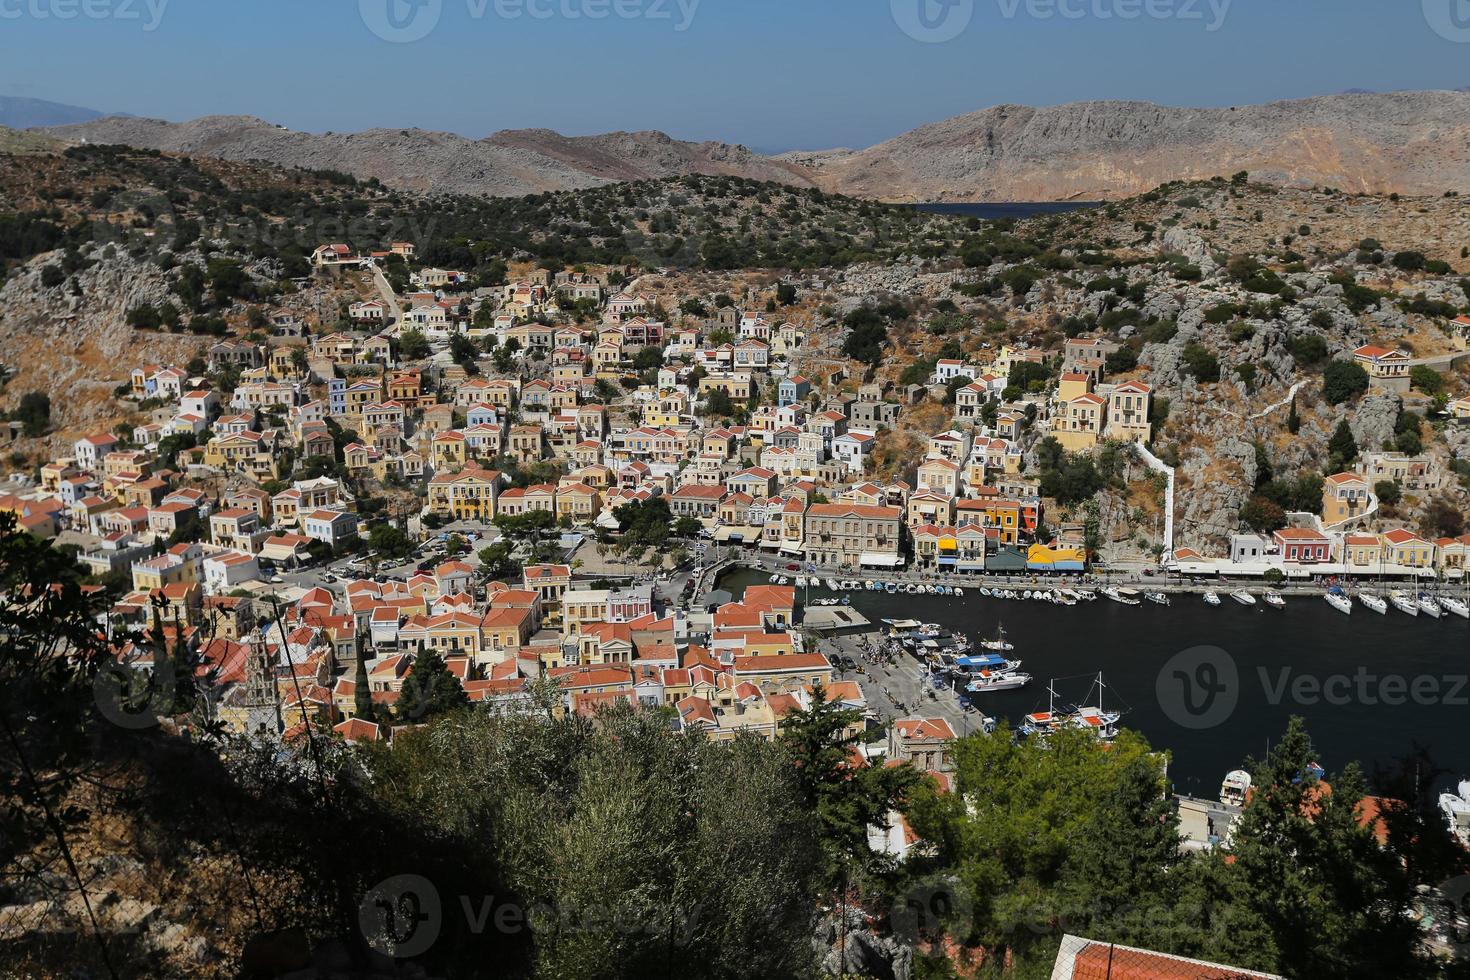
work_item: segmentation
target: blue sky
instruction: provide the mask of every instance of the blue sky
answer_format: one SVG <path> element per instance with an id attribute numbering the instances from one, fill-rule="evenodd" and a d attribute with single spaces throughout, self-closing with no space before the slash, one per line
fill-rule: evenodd
<path id="1" fill-rule="evenodd" d="M 178 120 L 216 113 L 256 115 L 297 129 L 341 132 L 378 126 L 446 129 L 477 137 L 498 129 L 540 126 L 575 135 L 618 129 L 661 129 L 684 139 L 724 139 L 766 149 L 869 145 L 925 122 L 1004 102 L 1050 104 L 1085 99 L 1139 99 L 1179 105 L 1229 105 L 1365 89 L 1452 88 L 1470 84 L 1470 0 L 0 0 L 0 92 Z M 939 44 L 917 41 L 898 27 L 900 20 L 957 35 Z M 371 21 L 390 35 L 395 23 L 411 32 L 434 25 L 422 40 L 391 44 L 368 28 Z M 397 4 L 397 21 L 384 20 L 386 3 Z M 927 4 L 927 21 L 915 20 L 919 3 Z"/>

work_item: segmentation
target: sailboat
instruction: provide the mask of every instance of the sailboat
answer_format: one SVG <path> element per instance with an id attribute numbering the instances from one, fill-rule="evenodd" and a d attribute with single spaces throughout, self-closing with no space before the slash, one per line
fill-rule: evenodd
<path id="1" fill-rule="evenodd" d="M 1442 609 L 1440 604 L 1431 596 L 1426 593 L 1421 593 L 1418 598 L 1418 604 L 1421 611 L 1426 614 L 1437 619 L 1442 615 Z"/>
<path id="2" fill-rule="evenodd" d="M 1353 610 L 1353 606 L 1350 598 L 1338 588 L 1335 587 L 1328 591 L 1325 596 L 1326 600 L 1332 607 L 1345 614 L 1351 614 Z"/>
<path id="3" fill-rule="evenodd" d="M 999 652 L 1008 652 L 1014 650 L 1014 645 L 1007 640 L 1003 625 L 998 623 L 997 635 L 994 639 L 979 641 L 978 647 L 985 650 Z"/>
<path id="4" fill-rule="evenodd" d="M 1361 603 L 1372 611 L 1379 614 L 1386 614 L 1388 606 L 1386 601 L 1379 596 L 1372 592 L 1366 591 L 1359 591 L 1358 598 Z"/>
<path id="5" fill-rule="evenodd" d="M 1417 601 L 1404 590 L 1394 590 L 1390 593 L 1389 601 L 1396 609 L 1409 615 L 1417 617 L 1420 611 Z"/>
<path id="6" fill-rule="evenodd" d="M 1462 618 L 1470 618 L 1470 605 L 1459 599 L 1445 596 L 1440 598 L 1439 601 L 1444 610 Z"/>
<path id="7" fill-rule="evenodd" d="M 1122 717 L 1122 712 L 1105 710 L 1102 706 L 1102 692 L 1105 688 L 1103 675 L 1099 672 L 1093 686 L 1098 692 L 1098 705 L 1081 707 L 1069 704 L 1058 705 L 1056 701 L 1055 680 L 1048 683 L 1048 707 L 1046 711 L 1036 711 L 1025 716 L 1017 731 L 1024 735 L 1043 738 L 1062 728 L 1075 728 L 1093 732 L 1099 740 L 1110 741 L 1117 735 L 1117 723 Z"/>

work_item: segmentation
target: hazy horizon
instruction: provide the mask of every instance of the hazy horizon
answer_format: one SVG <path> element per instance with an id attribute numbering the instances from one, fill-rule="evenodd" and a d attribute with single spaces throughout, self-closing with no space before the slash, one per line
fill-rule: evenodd
<path id="1" fill-rule="evenodd" d="M 17 0 L 0 6 L 6 42 L 0 93 L 177 122 L 207 115 L 249 115 L 310 133 L 413 127 L 479 138 L 501 129 L 548 128 L 572 136 L 623 130 L 660 130 L 681 139 L 738 142 L 764 152 L 868 146 L 927 123 L 1003 103 L 1046 105 L 1095 100 L 1129 100 L 1202 107 L 1252 104 L 1368 90 L 1456 89 L 1470 82 L 1462 70 L 1470 32 L 1449 0 L 1387 6 L 1372 0 L 1301 0 L 1288 6 L 1255 0 L 846 0 L 552 0 L 330 0 L 310 5 L 254 0 L 247 6 L 183 0 L 88 0 Z"/>

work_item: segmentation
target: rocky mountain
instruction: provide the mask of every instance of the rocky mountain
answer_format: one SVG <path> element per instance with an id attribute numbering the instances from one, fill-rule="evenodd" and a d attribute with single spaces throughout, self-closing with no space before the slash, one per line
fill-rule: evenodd
<path id="1" fill-rule="evenodd" d="M 1124 198 L 1166 182 L 1250 170 L 1254 179 L 1297 186 L 1334 186 L 1345 190 L 1435 195 L 1451 189 L 1470 192 L 1470 93 L 1454 92 L 1347 93 L 1257 106 L 1200 109 L 1168 107 L 1142 102 L 1089 102 L 1038 108 L 1005 104 L 925 126 L 867 149 L 793 152 L 770 158 L 736 144 L 683 142 L 656 131 L 568 138 L 549 130 L 502 131 L 480 140 L 414 129 L 379 129 L 353 134 L 298 133 L 252 117 L 206 117 L 183 123 L 112 117 L 52 129 L 63 138 L 345 172 L 405 190 L 505 196 L 582 188 L 612 182 L 697 174 L 751 177 L 889 201 L 998 201 Z"/>
<path id="2" fill-rule="evenodd" d="M 82 123 L 100 118 L 106 115 L 97 110 L 38 99 L 7 96 L 0 96 L 0 126 L 21 129 Z"/>
<path id="3" fill-rule="evenodd" d="M 1171 180 L 1197 179 L 1249 169 L 1253 179 L 1298 186 L 1324 185 L 1354 191 L 1439 195 L 1446 190 L 1470 191 L 1470 94 L 1449 92 L 1402 92 L 1381 94 L 1355 93 L 1254 106 L 1200 109 L 1167 107 L 1141 102 L 1087 102 L 1044 108 L 1004 105 L 928 125 L 866 150 L 786 154 L 781 158 L 811 171 L 822 188 L 897 201 L 991 201 L 1116 199 Z"/>
<path id="4" fill-rule="evenodd" d="M 235 160 L 259 160 L 283 166 L 342 171 L 362 179 L 376 178 L 388 186 L 415 192 L 453 192 L 498 197 L 587 188 L 619 181 L 643 180 L 694 174 L 742 176 L 808 185 L 799 167 L 762 157 L 743 147 L 718 143 L 683 143 L 658 132 L 614 133 L 591 137 L 565 137 L 548 130 L 504 131 L 478 141 L 453 134 L 411 129 L 378 129 L 357 133 L 316 135 L 291 131 L 256 118 L 215 116 L 178 124 L 152 119 L 111 118 L 51 130 L 60 137 L 94 143 L 114 143 L 165 151 Z"/>

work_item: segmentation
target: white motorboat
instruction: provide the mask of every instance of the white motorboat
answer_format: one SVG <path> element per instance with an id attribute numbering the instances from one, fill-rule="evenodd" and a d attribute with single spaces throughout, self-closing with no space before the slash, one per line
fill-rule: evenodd
<path id="1" fill-rule="evenodd" d="M 1097 594 L 1090 590 L 1084 589 L 1077 589 L 1075 594 L 1079 600 L 1091 602 L 1098 598 Z"/>
<path id="2" fill-rule="evenodd" d="M 1416 599 L 1402 590 L 1393 590 L 1389 596 L 1389 602 L 1393 607 L 1406 614 L 1417 617 L 1420 611 L 1418 603 Z"/>
<path id="3" fill-rule="evenodd" d="M 1145 592 L 1145 598 L 1150 602 L 1157 604 L 1166 606 L 1170 605 L 1170 599 L 1168 595 L 1162 592 Z"/>
<path id="4" fill-rule="evenodd" d="M 1015 671 L 1003 673 L 983 670 L 970 676 L 974 678 L 965 688 L 967 692 L 974 693 L 1018 689 L 1031 682 L 1032 676 L 1026 673 Z"/>
<path id="5" fill-rule="evenodd" d="M 1450 832 L 1462 845 L 1470 846 L 1470 780 L 1465 780 L 1458 783 L 1457 793 L 1442 793 L 1439 797 L 1439 807 L 1446 820 Z"/>
<path id="6" fill-rule="evenodd" d="M 964 597 L 964 590 L 960 587 L 957 586 L 952 589 L 952 594 L 956 597 Z"/>
<path id="7" fill-rule="evenodd" d="M 1219 799 L 1222 805 L 1239 808 L 1244 808 L 1252 783 L 1252 778 L 1246 770 L 1235 770 L 1228 773 L 1223 781 Z"/>
<path id="8" fill-rule="evenodd" d="M 829 578 L 823 583 L 829 591 L 839 591 L 840 587 L 836 580 Z"/>
<path id="9" fill-rule="evenodd" d="M 1136 606 L 1141 604 L 1140 593 L 1136 590 L 1125 588 L 1118 588 L 1111 587 L 1102 589 L 1102 595 L 1111 600 L 1125 605 Z"/>
<path id="10" fill-rule="evenodd" d="M 1351 615 L 1353 609 L 1351 599 L 1339 591 L 1329 591 L 1325 596 L 1327 602 L 1340 612 Z"/>
<path id="11" fill-rule="evenodd" d="M 1249 592 L 1243 589 L 1234 591 L 1230 593 L 1232 599 L 1238 603 L 1245 606 L 1252 607 L 1257 605 L 1257 598 Z"/>
<path id="12" fill-rule="evenodd" d="M 978 591 L 981 597 L 991 597 L 992 593 L 991 589 L 987 587 L 980 587 Z"/>
<path id="13" fill-rule="evenodd" d="M 1388 607 L 1387 601 L 1374 593 L 1366 591 L 1359 591 L 1358 598 L 1361 604 L 1372 611 L 1381 615 L 1386 614 Z"/>
<path id="14" fill-rule="evenodd" d="M 1203 597 L 1205 602 L 1212 606 L 1221 606 L 1221 600 L 1218 594 L 1213 591 L 1206 591 Z"/>
<path id="15" fill-rule="evenodd" d="M 1273 591 L 1267 591 L 1263 597 L 1265 603 L 1275 609 L 1285 609 L 1285 599 L 1280 593 Z"/>
<path id="16" fill-rule="evenodd" d="M 1441 597 L 1439 600 L 1440 604 L 1444 610 L 1462 618 L 1470 618 L 1470 604 L 1458 599 L 1447 597 Z"/>
<path id="17" fill-rule="evenodd" d="M 1421 611 L 1426 614 L 1434 618 L 1440 618 L 1443 611 L 1440 604 L 1431 596 L 1425 594 L 1421 594 L 1418 599 L 1418 604 Z"/>

